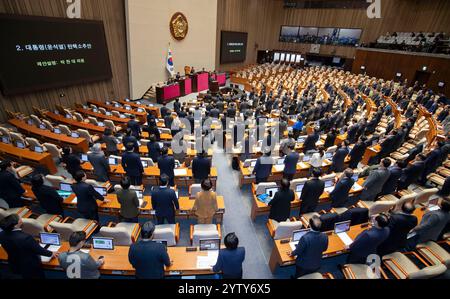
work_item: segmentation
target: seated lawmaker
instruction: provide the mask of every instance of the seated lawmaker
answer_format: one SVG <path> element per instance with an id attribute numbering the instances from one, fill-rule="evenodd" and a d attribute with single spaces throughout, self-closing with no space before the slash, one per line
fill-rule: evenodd
<path id="1" fill-rule="evenodd" d="M 235 233 L 230 233 L 224 238 L 224 242 L 226 249 L 220 249 L 219 254 L 216 264 L 212 269 L 215 272 L 223 272 L 223 279 L 242 279 L 243 275 L 243 270 L 242 266 L 245 259 L 245 247 L 238 247 L 239 243 L 239 240 Z"/>
<path id="2" fill-rule="evenodd" d="M 298 243 L 295 250 L 290 253 L 290 257 L 296 257 L 296 270 L 295 277 L 297 278 L 309 274 L 316 272 L 320 269 L 322 260 L 323 253 L 327 250 L 328 246 L 328 236 L 324 233 L 320 231 L 321 229 L 322 223 L 319 217 L 312 217 L 309 222 L 309 226 L 311 230 L 302 237 Z"/>
<path id="3" fill-rule="evenodd" d="M 269 202 L 270 210 L 269 218 L 278 222 L 283 222 L 290 218 L 291 208 L 291 202 L 295 201 L 295 196 L 294 192 L 290 188 L 290 181 L 284 177 L 281 181 L 281 189 L 275 195 L 273 199 Z"/>
<path id="4" fill-rule="evenodd" d="M 130 263 L 135 270 L 136 279 L 163 279 L 165 270 L 164 266 L 168 267 L 171 265 L 171 261 L 164 245 L 151 240 L 156 226 L 151 222 L 146 222 L 141 229 L 141 239 L 130 246 L 128 257 Z"/>
<path id="5" fill-rule="evenodd" d="M 0 163 L 0 198 L 4 199 L 8 204 L 10 208 L 17 208 L 22 207 L 26 204 L 22 196 L 25 192 L 25 191 L 22 187 L 20 182 L 13 173 L 13 167 L 11 161 L 5 160 Z"/>
<path id="6" fill-rule="evenodd" d="M 32 185 L 32 190 L 36 198 L 40 205 L 45 211 L 45 213 L 55 215 L 59 215 L 64 216 L 64 212 L 62 204 L 64 200 L 53 187 L 48 186 L 44 184 L 44 179 L 42 174 L 37 174 L 33 176 L 31 181 Z"/>

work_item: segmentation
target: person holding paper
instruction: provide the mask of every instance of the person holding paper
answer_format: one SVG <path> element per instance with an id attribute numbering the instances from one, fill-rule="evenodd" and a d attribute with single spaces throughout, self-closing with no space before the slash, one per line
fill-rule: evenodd
<path id="1" fill-rule="evenodd" d="M 328 236 L 324 233 L 320 232 L 321 227 L 322 223 L 319 217 L 315 216 L 310 219 L 309 224 L 311 230 L 302 237 L 298 243 L 295 250 L 290 253 L 290 257 L 296 257 L 296 270 L 295 277 L 297 278 L 309 274 L 316 272 L 320 269 L 323 253 L 327 250 L 328 246 Z"/>
<path id="2" fill-rule="evenodd" d="M 238 247 L 239 243 L 239 240 L 235 233 L 230 233 L 225 237 L 224 242 L 226 249 L 220 249 L 218 257 L 217 262 L 212 268 L 214 272 L 223 272 L 223 279 L 242 279 L 243 275 L 243 269 L 242 265 L 245 259 L 245 247 Z"/>
<path id="3" fill-rule="evenodd" d="M 354 264 L 366 264 L 368 256 L 372 254 L 377 254 L 378 247 L 388 238 L 390 231 L 389 226 L 389 220 L 388 216 L 382 213 L 377 216 L 373 224 L 372 228 L 366 230 L 357 236 L 353 243 L 348 247 L 350 253 L 347 260 L 347 263 Z"/>

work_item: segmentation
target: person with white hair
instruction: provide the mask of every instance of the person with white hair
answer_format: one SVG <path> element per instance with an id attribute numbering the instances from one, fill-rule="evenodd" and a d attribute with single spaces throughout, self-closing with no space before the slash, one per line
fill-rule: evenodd
<path id="1" fill-rule="evenodd" d="M 96 177 L 97 181 L 101 182 L 105 182 L 109 181 L 109 177 L 108 175 L 110 171 L 110 166 L 106 157 L 105 156 L 104 152 L 102 151 L 101 144 L 99 143 L 95 143 L 97 144 L 94 144 L 91 150 L 92 150 L 88 155 L 88 159 L 91 164 L 92 165 L 94 170 L 94 174 Z"/>

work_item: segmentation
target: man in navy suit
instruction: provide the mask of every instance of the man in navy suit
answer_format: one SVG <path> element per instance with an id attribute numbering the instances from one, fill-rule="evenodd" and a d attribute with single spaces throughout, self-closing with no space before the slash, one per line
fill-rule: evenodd
<path id="1" fill-rule="evenodd" d="M 24 279 L 44 279 L 45 275 L 41 263 L 41 256 L 56 258 L 58 254 L 45 249 L 30 235 L 22 231 L 21 227 L 23 223 L 20 217 L 15 214 L 11 214 L 0 221 L 0 244 L 6 252 L 8 256 L 8 264 L 13 274 L 19 275 Z"/>
<path id="2" fill-rule="evenodd" d="M 136 137 L 136 139 L 140 139 L 141 131 L 141 127 L 138 121 L 136 121 L 135 117 L 136 116 L 132 114 L 130 117 L 131 118 L 129 122 L 128 120 L 127 126 L 132 132 L 132 136 Z"/>
<path id="3" fill-rule="evenodd" d="M 10 161 L 5 160 L 0 163 L 0 198 L 3 198 L 8 204 L 10 208 L 16 208 L 25 206 L 25 202 L 22 198 L 22 196 L 25 192 L 20 183 L 20 182 L 13 173 L 13 169 L 12 164 Z"/>
<path id="4" fill-rule="evenodd" d="M 210 176 L 211 168 L 211 161 L 207 156 L 206 151 L 202 151 L 198 153 L 197 157 L 194 158 L 192 162 L 192 170 L 193 176 L 197 184 L 198 183 L 199 183 Z"/>
<path id="5" fill-rule="evenodd" d="M 130 179 L 132 185 L 138 186 L 142 185 L 142 178 L 144 170 L 139 154 L 134 152 L 134 146 L 131 142 L 126 145 L 126 152 L 122 154 L 122 158 L 121 163 L 123 168 Z"/>
<path id="6" fill-rule="evenodd" d="M 311 134 L 307 136 L 306 140 L 304 141 L 303 148 L 304 153 L 307 153 L 308 151 L 315 150 L 316 148 L 316 143 L 319 139 L 320 137 L 315 128 L 313 128 L 313 130 Z"/>
<path id="7" fill-rule="evenodd" d="M 330 172 L 342 172 L 345 168 L 345 159 L 349 153 L 348 145 L 348 141 L 346 140 L 340 145 L 338 145 L 338 148 L 333 156 L 332 160 L 332 164 L 330 168 Z"/>
<path id="8" fill-rule="evenodd" d="M 219 252 L 218 258 L 215 266 L 213 266 L 213 272 L 223 272 L 223 279 L 242 279 L 243 274 L 243 270 L 242 265 L 245 259 L 245 247 L 238 247 L 239 243 L 239 240 L 235 233 L 230 233 L 224 238 L 224 242 L 226 249 L 221 249 Z"/>
<path id="9" fill-rule="evenodd" d="M 139 145 L 138 140 L 135 136 L 132 135 L 132 130 L 128 128 L 126 131 L 126 135 L 122 138 L 122 143 L 125 147 L 126 146 L 130 143 L 134 144 L 133 145 L 133 150 L 137 151 L 138 153 L 139 149 Z"/>
<path id="10" fill-rule="evenodd" d="M 86 174 L 82 171 L 78 171 L 75 176 L 76 183 L 72 185 L 72 189 L 75 194 L 77 198 L 77 210 L 85 219 L 89 219 L 99 221 L 97 200 L 99 200 L 107 203 L 110 200 L 105 199 L 102 195 L 97 192 L 92 185 L 85 183 L 86 178 Z"/>
<path id="11" fill-rule="evenodd" d="M 51 187 L 44 184 L 43 174 L 37 174 L 33 176 L 31 181 L 32 185 L 32 190 L 36 198 L 40 205 L 45 211 L 47 214 L 58 215 L 64 215 L 64 211 L 62 206 L 63 202 L 63 198 L 59 195 L 55 189 Z"/>
<path id="12" fill-rule="evenodd" d="M 262 182 L 267 182 L 268 179 L 272 171 L 272 169 L 274 162 L 273 158 L 269 155 L 271 155 L 270 149 L 266 149 L 264 156 L 258 158 L 254 168 L 253 171 L 254 176 L 255 174 L 256 180 L 256 184 L 258 184 Z"/>
<path id="13" fill-rule="evenodd" d="M 372 228 L 366 230 L 357 236 L 353 243 L 349 247 L 350 253 L 347 260 L 347 263 L 354 264 L 366 264 L 368 255 L 377 254 L 378 247 L 388 238 L 390 231 L 389 226 L 389 218 L 384 214 L 379 214 L 375 219 Z"/>
<path id="14" fill-rule="evenodd" d="M 381 256 L 406 249 L 407 244 L 407 238 L 408 234 L 411 230 L 417 226 L 418 222 L 417 216 L 413 215 L 415 208 L 414 204 L 410 202 L 404 203 L 400 212 L 391 212 L 389 219 L 389 225 L 390 233 L 388 237 L 378 248 L 378 254 Z"/>
<path id="15" fill-rule="evenodd" d="M 170 224 L 175 224 L 175 211 L 179 209 L 179 204 L 177 196 L 175 191 L 168 186 L 169 181 L 169 177 L 163 173 L 160 178 L 160 185 L 158 188 L 154 189 L 151 196 L 152 206 L 156 213 L 157 220 L 158 224 L 164 224 L 165 220 Z"/>
<path id="16" fill-rule="evenodd" d="M 356 143 L 352 149 L 349 154 L 350 158 L 349 164 L 349 168 L 353 169 L 357 168 L 358 165 L 362 159 L 367 148 L 367 138 L 363 135 L 357 143 Z"/>
<path id="17" fill-rule="evenodd" d="M 160 175 L 164 174 L 168 176 L 170 186 L 175 186 L 175 176 L 174 172 L 175 166 L 175 160 L 173 156 L 169 156 L 168 153 L 168 148 L 164 147 L 161 152 L 162 156 L 158 158 L 158 167 L 160 171 Z"/>
<path id="18" fill-rule="evenodd" d="M 293 180 L 297 170 L 297 164 L 299 160 L 299 155 L 295 150 L 295 143 L 290 143 L 288 146 L 290 152 L 285 156 L 284 163 L 284 169 L 283 176 L 290 181 Z"/>
<path id="19" fill-rule="evenodd" d="M 147 222 L 142 226 L 141 233 L 141 239 L 130 246 L 128 257 L 130 263 L 135 270 L 137 279 L 164 279 L 164 266 L 168 267 L 171 265 L 171 261 L 164 245 L 151 240 L 155 229 L 153 222 Z"/>
<path id="20" fill-rule="evenodd" d="M 333 190 L 330 194 L 330 198 L 332 202 L 332 207 L 335 208 L 345 207 L 346 204 L 349 196 L 349 193 L 351 189 L 355 182 L 352 177 L 353 175 L 353 170 L 351 169 L 346 169 L 335 186 Z"/>
<path id="21" fill-rule="evenodd" d="M 319 178 L 322 172 L 320 168 L 313 168 L 312 173 L 313 177 L 305 183 L 300 196 L 301 203 L 300 210 L 300 215 L 307 213 L 314 212 L 318 204 L 320 196 L 321 196 L 324 190 L 325 183 Z"/>
<path id="22" fill-rule="evenodd" d="M 397 161 L 392 167 L 388 168 L 390 174 L 388 179 L 385 183 L 382 190 L 381 195 L 385 195 L 390 194 L 396 192 L 398 186 L 399 180 L 403 173 L 403 169 L 406 167 L 406 163 L 403 161 Z"/>
<path id="23" fill-rule="evenodd" d="M 311 230 L 302 237 L 298 243 L 295 250 L 290 253 L 292 257 L 296 256 L 296 272 L 295 277 L 297 278 L 309 274 L 316 272 L 320 269 L 323 255 L 323 252 L 327 250 L 328 246 L 328 236 L 324 233 L 320 232 L 322 224 L 319 217 L 312 217 L 309 222 Z"/>
<path id="24" fill-rule="evenodd" d="M 398 185 L 399 190 L 407 189 L 410 184 L 416 183 L 421 176 L 425 168 L 425 164 L 424 162 L 426 158 L 424 154 L 418 154 L 414 162 L 404 169 Z"/>

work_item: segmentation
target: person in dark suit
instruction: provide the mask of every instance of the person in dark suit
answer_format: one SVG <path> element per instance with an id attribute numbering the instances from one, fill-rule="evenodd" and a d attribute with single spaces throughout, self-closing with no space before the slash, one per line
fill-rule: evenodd
<path id="1" fill-rule="evenodd" d="M 166 107 L 166 103 L 163 103 L 163 107 L 160 108 L 160 115 L 163 120 L 166 116 L 171 114 L 171 110 L 170 109 Z"/>
<path id="2" fill-rule="evenodd" d="M 236 116 L 236 112 L 237 114 L 236 110 L 235 105 L 234 103 L 231 103 L 228 108 L 226 114 L 227 118 L 232 118 L 233 120 Z"/>
<path id="3" fill-rule="evenodd" d="M 397 191 L 399 180 L 403 173 L 403 169 L 406 167 L 406 163 L 403 161 L 397 161 L 392 167 L 388 168 L 389 172 L 389 177 L 387 181 L 385 183 L 382 190 L 381 195 L 385 195 L 394 193 Z"/>
<path id="4" fill-rule="evenodd" d="M 134 114 L 130 114 L 130 119 L 127 124 L 127 128 L 129 128 L 132 132 L 132 136 L 136 137 L 136 139 L 140 140 L 141 130 L 142 132 L 141 127 Z"/>
<path id="5" fill-rule="evenodd" d="M 324 147 L 327 148 L 333 146 L 334 146 L 336 138 L 338 134 L 338 133 L 337 129 L 333 128 L 327 135 L 327 136 L 324 143 Z"/>
<path id="6" fill-rule="evenodd" d="M 353 119 L 353 124 L 348 128 L 347 135 L 347 139 L 351 145 L 353 143 L 356 141 L 356 137 L 359 130 L 360 130 L 360 126 L 358 122 L 357 123 L 357 119 Z"/>
<path id="7" fill-rule="evenodd" d="M 235 233 L 229 233 L 224 239 L 224 243 L 226 248 L 220 250 L 216 264 L 213 266 L 212 270 L 215 272 L 222 272 L 222 278 L 227 279 L 242 279 L 243 275 L 243 268 L 242 266 L 245 259 L 245 247 L 238 247 L 239 243 L 239 240 Z"/>
<path id="8" fill-rule="evenodd" d="M 171 261 L 164 245 L 151 240 L 156 226 L 151 222 L 146 222 L 141 229 L 141 239 L 130 246 L 128 256 L 128 260 L 135 270 L 137 279 L 164 279 L 164 266 L 168 267 L 171 265 Z"/>
<path id="9" fill-rule="evenodd" d="M 132 185 L 138 186 L 142 185 L 142 180 L 144 169 L 139 154 L 134 152 L 134 147 L 132 143 L 128 143 L 126 146 L 126 152 L 122 154 L 122 158 L 121 163 L 127 175 L 130 179 Z"/>
<path id="10" fill-rule="evenodd" d="M 13 167 L 11 161 L 5 160 L 0 163 L 0 198 L 4 199 L 8 204 L 10 208 L 17 208 L 25 206 L 25 202 L 22 196 L 25 192 L 25 191 L 22 187 L 20 182 L 13 173 Z"/>
<path id="11" fill-rule="evenodd" d="M 357 143 L 356 143 L 352 149 L 349 154 L 350 158 L 349 164 L 349 168 L 350 168 L 354 169 L 358 167 L 358 165 L 362 159 L 367 148 L 367 138 L 363 135 Z"/>
<path id="12" fill-rule="evenodd" d="M 160 171 L 160 175 L 164 174 L 168 176 L 169 180 L 169 185 L 173 187 L 174 185 L 175 187 L 175 176 L 174 172 L 175 166 L 175 160 L 173 156 L 169 156 L 168 153 L 168 148 L 164 146 L 161 152 L 162 156 L 158 158 L 158 167 Z"/>
<path id="13" fill-rule="evenodd" d="M 388 179 L 390 175 L 388 168 L 392 162 L 387 157 L 381 161 L 380 166 L 376 169 L 370 171 L 369 175 L 366 179 L 363 184 L 363 189 L 359 199 L 366 201 L 375 201 L 382 190 L 384 185 Z"/>
<path id="14" fill-rule="evenodd" d="M 158 159 L 161 155 L 161 150 L 162 150 L 159 143 L 156 140 L 156 139 L 155 135 L 150 135 L 149 137 L 150 141 L 147 145 L 148 153 L 148 157 L 151 158 L 154 163 L 157 163 Z"/>
<path id="15" fill-rule="evenodd" d="M 272 171 L 272 168 L 274 164 L 274 161 L 272 157 L 271 158 L 271 153 L 269 149 L 266 149 L 264 156 L 258 158 L 254 168 L 253 171 L 254 176 L 255 174 L 256 180 L 256 184 L 258 184 L 262 182 L 267 182 L 268 179 Z"/>
<path id="16" fill-rule="evenodd" d="M 450 176 L 448 176 L 445 180 L 443 185 L 441 189 L 437 192 L 437 195 L 444 197 L 448 197 L 450 194 Z"/>
<path id="17" fill-rule="evenodd" d="M 208 178 L 209 178 L 212 164 L 205 151 L 202 151 L 198 153 L 197 157 L 194 158 L 192 162 L 192 170 L 193 176 L 196 182 L 196 183 L 200 183 L 204 180 Z"/>
<path id="18" fill-rule="evenodd" d="M 346 169 L 339 179 L 333 190 L 330 194 L 330 198 L 332 202 L 332 207 L 335 208 L 345 207 L 348 200 L 349 194 L 350 191 L 355 182 L 352 177 L 353 175 L 353 170 L 351 169 Z"/>
<path id="19" fill-rule="evenodd" d="M 175 224 L 175 213 L 179 208 L 179 204 L 177 196 L 175 191 L 168 186 L 169 182 L 169 177 L 164 174 L 160 176 L 160 186 L 152 191 L 151 202 L 152 200 L 152 206 L 155 211 L 156 216 L 158 224 L 164 224 L 165 220 L 170 224 Z"/>
<path id="20" fill-rule="evenodd" d="M 149 135 L 150 136 L 154 135 L 157 142 L 161 140 L 161 134 L 157 125 L 156 121 L 153 119 L 149 122 L 148 122 L 147 126 L 144 127 L 144 129 Z"/>
<path id="21" fill-rule="evenodd" d="M 80 158 L 76 155 L 72 153 L 72 148 L 70 147 L 64 147 L 63 149 L 63 153 L 61 161 L 64 164 L 62 164 L 66 169 L 72 177 L 74 177 L 77 171 L 82 170 Z"/>
<path id="22" fill-rule="evenodd" d="M 8 256 L 8 264 L 13 274 L 21 276 L 24 279 L 44 279 L 45 275 L 42 268 L 40 256 L 56 258 L 58 254 L 45 249 L 30 235 L 22 231 L 21 227 L 23 223 L 20 217 L 15 214 L 11 214 L 0 221 L 0 244 L 6 252 Z"/>
<path id="23" fill-rule="evenodd" d="M 417 234 L 415 239 L 417 243 L 424 243 L 428 241 L 437 241 L 444 231 L 444 229 L 448 224 L 450 220 L 450 200 L 441 198 L 438 205 L 439 205 L 440 209 L 426 212 L 423 217 L 419 225 L 412 230 Z"/>
<path id="24" fill-rule="evenodd" d="M 98 200 L 102 201 L 107 204 L 109 201 L 96 191 L 92 185 L 85 183 L 86 177 L 87 179 L 85 172 L 81 170 L 76 173 L 75 178 L 76 183 L 72 185 L 72 189 L 75 194 L 77 198 L 77 209 L 84 219 L 90 219 L 99 222 L 98 208 L 97 201 Z"/>
<path id="25" fill-rule="evenodd" d="M 119 216 L 121 222 L 134 223 L 138 223 L 139 221 L 138 217 L 140 212 L 139 208 L 140 204 L 139 199 L 135 191 L 130 189 L 131 184 L 129 177 L 123 177 L 120 183 L 121 189 L 117 191 L 117 199 L 120 204 L 120 209 Z"/>
<path id="26" fill-rule="evenodd" d="M 306 182 L 302 190 L 300 198 L 301 202 L 300 211 L 300 215 L 307 213 L 314 212 L 318 204 L 320 197 L 324 191 L 325 183 L 319 178 L 321 175 L 321 169 L 315 167 L 312 171 L 312 178 Z"/>
<path id="27" fill-rule="evenodd" d="M 390 231 L 389 226 L 389 219 L 387 215 L 383 214 L 379 214 L 375 219 L 372 228 L 366 230 L 357 236 L 353 243 L 348 248 L 350 253 L 347 259 L 347 263 L 352 264 L 366 264 L 368 255 L 377 254 L 378 247 L 388 238 Z"/>
<path id="28" fill-rule="evenodd" d="M 283 176 L 290 181 L 293 180 L 294 177 L 297 171 L 297 164 L 299 160 L 299 155 L 300 154 L 295 151 L 295 143 L 291 143 L 288 145 L 289 149 L 289 153 L 285 156 L 284 161 L 284 167 Z"/>
<path id="29" fill-rule="evenodd" d="M 101 148 L 101 144 L 100 143 L 96 143 L 92 148 L 92 152 L 88 155 L 88 159 L 94 169 L 94 174 L 96 177 L 97 181 L 101 182 L 105 182 L 109 181 L 109 178 L 110 166 L 106 157 Z"/>
<path id="30" fill-rule="evenodd" d="M 138 140 L 134 135 L 133 137 L 131 129 L 127 129 L 125 135 L 122 139 L 122 144 L 126 147 L 129 143 L 133 144 L 133 150 L 137 152 L 139 152 L 139 145 Z"/>
<path id="31" fill-rule="evenodd" d="M 57 193 L 55 189 L 49 186 L 44 185 L 43 175 L 39 174 L 33 176 L 31 181 L 32 185 L 32 190 L 36 198 L 40 205 L 45 211 L 47 214 L 58 215 L 64 216 L 64 211 L 62 206 L 63 202 L 63 198 Z"/>
<path id="32" fill-rule="evenodd" d="M 332 158 L 332 164 L 330 167 L 330 172 L 342 172 L 345 168 L 345 159 L 349 153 L 348 145 L 348 141 L 346 139 L 342 144 L 338 145 L 338 147 Z"/>
<path id="33" fill-rule="evenodd" d="M 319 139 L 320 137 L 318 133 L 316 131 L 314 127 L 310 135 L 308 135 L 304 142 L 303 147 L 303 152 L 306 153 L 309 151 L 317 149 L 316 148 L 316 143 Z"/>
<path id="34" fill-rule="evenodd" d="M 174 111 L 178 114 L 181 110 L 181 103 L 179 102 L 179 98 L 176 98 L 174 104 Z"/>
<path id="35" fill-rule="evenodd" d="M 323 253 L 327 250 L 328 246 L 328 236 L 324 233 L 321 232 L 321 228 L 322 224 L 319 217 L 312 217 L 309 222 L 311 230 L 302 237 L 298 243 L 295 250 L 290 253 L 290 257 L 296 257 L 296 270 L 295 277 L 297 278 L 309 274 L 316 272 L 320 269 Z"/>
<path id="36" fill-rule="evenodd" d="M 404 169 L 403 173 L 399 181 L 398 188 L 399 190 L 403 190 L 408 188 L 408 186 L 414 183 L 416 183 L 421 176 L 425 168 L 425 164 L 424 162 L 426 158 L 424 154 L 418 154 L 414 162 Z"/>
<path id="37" fill-rule="evenodd" d="M 379 245 L 378 250 L 378 254 L 381 256 L 392 253 L 397 251 L 401 251 L 405 249 L 407 245 L 407 238 L 408 234 L 412 229 L 416 227 L 418 222 L 417 217 L 413 213 L 415 209 L 414 204 L 407 202 L 403 204 L 401 212 L 391 212 L 389 219 L 389 225 L 390 233 L 387 239 L 383 243 Z"/>
<path id="38" fill-rule="evenodd" d="M 290 218 L 291 206 L 291 202 L 295 201 L 295 196 L 294 192 L 290 188 L 290 181 L 284 177 L 281 181 L 281 189 L 276 193 L 274 197 L 269 203 L 270 209 L 269 218 L 278 222 L 283 222 Z"/>
<path id="39" fill-rule="evenodd" d="M 377 156 L 378 156 L 378 159 L 382 159 L 389 155 L 393 150 L 393 146 L 395 141 L 395 135 L 393 134 L 389 134 L 381 143 L 380 145 L 381 149 Z"/>
<path id="40" fill-rule="evenodd" d="M 442 142 L 438 142 L 438 146 L 431 151 L 427 156 L 424 162 L 425 166 L 420 179 L 419 180 L 420 184 L 425 184 L 427 180 L 427 176 L 431 173 L 434 172 L 439 165 L 440 163 L 440 158 L 442 154 L 442 152 L 441 148 L 443 147 L 444 143 Z M 448 154 L 446 154 L 445 157 L 446 159 Z"/>

